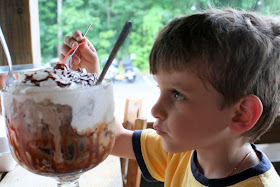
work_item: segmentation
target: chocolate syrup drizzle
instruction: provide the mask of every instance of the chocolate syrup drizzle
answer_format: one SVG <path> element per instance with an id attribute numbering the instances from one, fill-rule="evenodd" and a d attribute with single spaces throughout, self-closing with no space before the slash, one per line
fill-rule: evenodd
<path id="1" fill-rule="evenodd" d="M 25 83 L 30 82 L 30 83 L 35 85 L 36 86 L 40 86 L 41 82 L 48 81 L 46 80 L 50 79 L 56 82 L 58 86 L 63 87 L 68 87 L 70 86 L 72 82 L 85 86 L 92 86 L 96 84 L 97 80 L 97 74 L 95 73 L 88 73 L 83 69 L 80 68 L 76 71 L 69 69 L 63 64 L 57 63 L 53 69 L 46 69 L 42 71 L 48 73 L 48 77 L 39 80 L 33 77 L 38 73 L 36 72 L 35 72 L 31 74 L 25 74 L 25 79 L 21 82 Z"/>

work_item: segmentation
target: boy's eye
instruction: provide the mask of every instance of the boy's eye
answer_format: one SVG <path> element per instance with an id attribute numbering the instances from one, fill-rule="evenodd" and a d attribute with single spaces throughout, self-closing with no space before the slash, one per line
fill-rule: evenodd
<path id="1" fill-rule="evenodd" d="M 181 100 L 185 99 L 185 96 L 181 94 L 181 93 L 176 90 L 172 90 L 172 92 L 173 92 L 176 99 L 177 100 Z"/>

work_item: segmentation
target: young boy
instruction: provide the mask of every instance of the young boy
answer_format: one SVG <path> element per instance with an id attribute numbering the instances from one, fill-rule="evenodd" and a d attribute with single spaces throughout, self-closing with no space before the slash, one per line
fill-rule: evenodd
<path id="1" fill-rule="evenodd" d="M 152 115 L 157 119 L 153 126 L 154 130 L 149 129 L 142 131 L 133 132 L 125 129 L 117 122 L 116 127 L 116 141 L 112 154 L 122 157 L 136 158 L 145 178 L 149 180 L 165 181 L 165 186 L 273 186 L 280 186 L 280 178 L 270 162 L 262 152 L 252 143 L 270 128 L 279 110 L 280 66 L 280 25 L 272 19 L 252 13 L 228 9 L 223 10 L 213 9 L 202 13 L 178 17 L 170 21 L 159 33 L 152 48 L 149 59 L 150 65 L 150 70 L 158 84 L 161 93 L 157 102 L 152 109 Z M 86 67 L 89 72 L 96 72 L 98 68 L 98 57 L 95 49 L 87 39 L 83 38 L 80 31 L 75 31 L 72 37 L 66 37 L 60 58 L 61 60 L 68 50 L 79 42 L 86 41 L 85 45 L 81 46 L 77 54 L 73 59 L 74 69 L 78 67 Z"/>

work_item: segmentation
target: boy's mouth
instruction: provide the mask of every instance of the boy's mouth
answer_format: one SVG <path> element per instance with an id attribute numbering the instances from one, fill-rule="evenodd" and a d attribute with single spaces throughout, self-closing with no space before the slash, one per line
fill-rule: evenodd
<path id="1" fill-rule="evenodd" d="M 156 121 L 153 125 L 154 130 L 155 130 L 158 135 L 162 135 L 167 134 L 159 128 L 158 121 Z"/>

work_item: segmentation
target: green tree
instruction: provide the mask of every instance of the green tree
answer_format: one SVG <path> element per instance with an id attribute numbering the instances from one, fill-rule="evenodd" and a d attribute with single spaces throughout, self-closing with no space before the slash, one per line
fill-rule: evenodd
<path id="1" fill-rule="evenodd" d="M 39 0 L 39 9 L 40 29 L 40 33 L 41 49 L 43 61 L 45 61 L 50 60 L 50 59 L 55 57 L 57 53 L 57 21 L 56 8 L 57 10 L 56 0 Z"/>
<path id="2" fill-rule="evenodd" d="M 59 29 L 57 22 L 57 0 L 39 0 L 39 10 L 41 45 L 42 56 L 44 61 L 47 61 L 58 56 L 57 51 L 58 42 L 62 44 L 64 36 L 71 35 L 74 30 L 80 30 L 84 32 L 90 22 L 93 28 L 88 32 L 87 37 L 94 45 L 98 52 L 100 59 L 102 60 L 107 58 L 124 24 L 127 20 L 131 20 L 133 24 L 132 30 L 130 35 L 127 39 L 117 55 L 117 59 L 122 60 L 128 58 L 131 53 L 135 54 L 136 58 L 133 63 L 137 67 L 141 70 L 148 71 L 148 56 L 154 40 L 158 31 L 172 18 L 176 16 L 202 11 L 210 7 L 231 7 L 244 10 L 257 11 L 267 14 L 272 14 L 277 15 L 280 5 L 280 0 L 190 0 L 186 1 L 162 0 L 143 0 L 139 1 L 135 0 L 63 0 L 61 20 L 62 38 L 58 40 L 57 37 Z"/>

